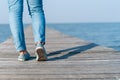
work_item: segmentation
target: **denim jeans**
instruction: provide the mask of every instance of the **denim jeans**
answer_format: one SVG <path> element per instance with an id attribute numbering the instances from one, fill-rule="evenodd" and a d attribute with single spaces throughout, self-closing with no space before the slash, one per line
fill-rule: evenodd
<path id="1" fill-rule="evenodd" d="M 15 45 L 17 51 L 26 50 L 26 46 L 24 34 L 23 21 L 22 22 L 23 14 L 23 9 L 24 5 L 23 7 L 24 0 L 8 0 L 9 13 L 9 17 L 10 27 L 13 37 Z M 42 2 L 42 0 L 25 0 L 27 1 L 27 5 L 28 7 L 29 13 L 32 19 L 32 26 L 34 35 L 34 39 L 35 43 L 38 42 L 45 42 L 45 19 L 43 7 Z"/>

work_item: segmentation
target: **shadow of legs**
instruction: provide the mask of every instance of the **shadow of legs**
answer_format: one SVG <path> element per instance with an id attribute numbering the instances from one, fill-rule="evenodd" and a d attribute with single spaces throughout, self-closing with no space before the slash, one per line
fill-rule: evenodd
<path id="1" fill-rule="evenodd" d="M 56 60 L 65 59 L 69 57 L 73 56 L 82 52 L 95 47 L 99 45 L 92 43 L 82 46 L 79 46 L 66 49 L 53 52 L 52 52 L 46 56 L 52 56 L 60 54 L 64 52 L 69 52 L 66 54 L 64 54 L 61 56 L 48 59 L 48 61 L 52 61 Z"/>

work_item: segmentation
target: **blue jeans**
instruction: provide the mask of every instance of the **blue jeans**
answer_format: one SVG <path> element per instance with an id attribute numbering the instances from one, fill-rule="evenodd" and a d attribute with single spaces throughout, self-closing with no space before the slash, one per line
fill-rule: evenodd
<path id="1" fill-rule="evenodd" d="M 9 18 L 10 26 L 14 41 L 15 45 L 17 51 L 26 50 L 26 45 L 24 35 L 23 20 L 22 22 L 23 14 L 23 4 L 24 0 L 8 0 L 9 14 Z M 35 43 L 38 42 L 43 42 L 44 44 L 45 40 L 45 18 L 43 9 L 42 0 L 26 0 L 27 2 L 29 13 L 32 19 L 32 26 L 34 35 L 34 39 Z"/>

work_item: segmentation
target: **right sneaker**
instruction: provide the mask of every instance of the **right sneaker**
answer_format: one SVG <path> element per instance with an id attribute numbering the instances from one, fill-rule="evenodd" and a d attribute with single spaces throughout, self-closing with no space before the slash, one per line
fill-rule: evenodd
<path id="1" fill-rule="evenodd" d="M 47 56 L 46 51 L 43 45 L 41 44 L 36 44 L 35 54 L 36 56 L 36 60 L 39 61 L 46 61 L 47 60 Z"/>

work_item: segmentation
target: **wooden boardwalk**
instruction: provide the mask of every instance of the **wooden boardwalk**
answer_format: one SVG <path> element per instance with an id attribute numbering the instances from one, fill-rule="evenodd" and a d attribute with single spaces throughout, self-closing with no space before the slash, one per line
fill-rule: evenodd
<path id="1" fill-rule="evenodd" d="M 97 44 L 87 42 L 83 40 L 63 34 L 57 31 L 50 29 L 47 28 L 47 42 L 45 48 L 46 46 L 47 51 L 48 61 L 44 62 L 39 62 L 35 61 L 34 52 L 34 45 L 32 31 L 31 27 L 27 27 L 25 31 L 27 47 L 32 57 L 31 56 L 31 60 L 23 62 L 17 61 L 17 57 L 18 55 L 16 52 L 12 42 L 13 41 L 12 38 L 10 38 L 6 41 L 0 44 L 0 80 L 120 80 L 120 53 L 115 51 L 112 49 L 96 45 Z"/>

